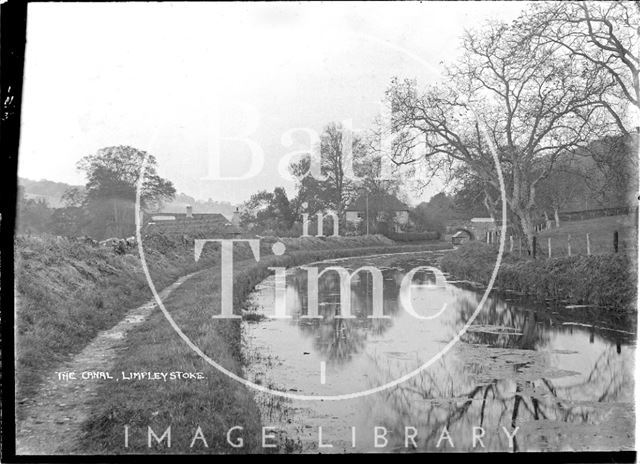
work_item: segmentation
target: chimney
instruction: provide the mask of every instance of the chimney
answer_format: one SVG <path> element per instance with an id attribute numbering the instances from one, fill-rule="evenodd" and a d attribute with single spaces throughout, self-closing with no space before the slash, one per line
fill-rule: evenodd
<path id="1" fill-rule="evenodd" d="M 239 226 L 241 221 L 239 209 L 237 206 L 236 209 L 232 216 L 231 222 L 234 226 L 238 227 Z"/>
<path id="2" fill-rule="evenodd" d="M 186 218 L 188 219 L 192 219 L 193 217 L 193 210 L 192 206 L 186 206 Z"/>

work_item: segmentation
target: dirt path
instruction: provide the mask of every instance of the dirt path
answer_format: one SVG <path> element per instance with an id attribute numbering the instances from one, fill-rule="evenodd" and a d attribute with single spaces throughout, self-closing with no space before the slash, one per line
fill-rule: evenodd
<path id="1" fill-rule="evenodd" d="M 80 436 L 82 423 L 88 418 L 90 400 L 97 395 L 96 391 L 102 380 L 59 380 L 56 372 L 75 372 L 78 378 L 86 371 L 103 372 L 110 372 L 117 354 L 124 346 L 128 332 L 135 326 L 145 321 L 156 307 L 155 299 L 152 299 L 146 303 L 129 311 L 121 321 L 110 329 L 101 332 L 79 353 L 70 360 L 56 367 L 41 386 L 35 397 L 15 406 L 24 412 L 25 419 L 16 423 L 16 455 L 62 454 L 70 452 L 75 446 L 75 442 Z M 203 271 L 199 271 L 182 277 L 159 293 L 162 301 L 188 279 Z"/>

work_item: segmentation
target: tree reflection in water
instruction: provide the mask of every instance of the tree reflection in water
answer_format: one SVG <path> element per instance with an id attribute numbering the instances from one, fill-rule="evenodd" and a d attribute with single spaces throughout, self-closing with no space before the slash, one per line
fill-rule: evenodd
<path id="1" fill-rule="evenodd" d="M 449 446 L 436 446 L 446 425 L 457 450 L 472 449 L 472 426 L 482 426 L 486 431 L 483 442 L 487 449 L 510 450 L 503 426 L 511 433 L 517 426 L 523 430 L 516 435 L 513 449 L 559 449 L 585 438 L 576 437 L 588 426 L 600 426 L 615 418 L 611 408 L 631 408 L 633 404 L 633 350 L 628 345 L 635 343 L 635 336 L 614 330 L 563 324 L 581 324 L 596 320 L 599 326 L 611 328 L 617 325 L 616 318 L 590 310 L 574 313 L 521 301 L 514 303 L 497 296 L 491 296 L 459 343 L 448 353 L 418 375 L 392 389 L 359 399 L 356 407 L 361 423 L 387 427 L 390 449 L 404 450 L 405 426 L 417 427 L 418 449 L 434 451 L 443 450 Z M 337 273 L 331 272 L 322 276 L 318 283 L 321 320 L 299 319 L 307 310 L 306 272 L 296 272 L 288 276 L 288 283 L 294 290 L 294 317 L 291 321 L 289 334 L 311 339 L 313 348 L 324 360 L 345 371 L 357 366 L 363 370 L 361 390 L 379 386 L 396 379 L 426 362 L 433 353 L 417 352 L 400 359 L 389 355 L 398 339 L 402 316 L 407 316 L 399 304 L 399 288 L 406 269 L 429 263 L 414 260 L 399 269 L 387 264 L 383 282 L 384 310 L 392 319 L 369 319 L 372 309 L 372 278 L 366 271 L 353 278 L 351 289 L 351 306 L 355 319 L 338 319 L 340 282 Z M 450 284 L 441 294 L 446 294 L 450 308 L 437 324 L 436 336 L 440 338 L 443 345 L 454 337 L 475 311 L 482 295 Z M 417 287 L 433 284 L 435 279 L 431 273 L 424 272 L 415 274 L 413 283 Z M 560 441 L 550 422 L 570 428 L 564 431 L 567 443 Z M 371 350 L 369 346 L 373 339 L 388 341 L 384 349 Z M 363 262 L 349 261 L 350 272 L 361 266 Z M 546 423 L 541 430 L 531 428 L 531 424 Z M 300 391 L 308 387 L 301 378 Z M 355 357 L 366 362 L 352 363 Z"/>
<path id="2" fill-rule="evenodd" d="M 566 425 L 599 424 L 610 414 L 612 405 L 633 404 L 634 381 L 631 364 L 621 357 L 621 342 L 606 343 L 585 374 L 574 375 L 544 376 L 549 367 L 531 365 L 537 358 L 523 358 L 521 363 L 514 362 L 512 375 L 500 370 L 501 377 L 488 379 L 476 374 L 492 370 L 489 366 L 495 361 L 489 358 L 469 360 L 464 354 L 453 352 L 419 375 L 382 395 L 370 398 L 367 402 L 378 422 L 391 431 L 390 436 L 403 437 L 405 427 L 409 424 L 424 432 L 419 447 L 426 450 L 435 450 L 443 428 L 447 427 L 457 448 L 471 449 L 471 427 L 480 425 L 487 431 L 482 443 L 489 449 L 502 450 L 509 449 L 509 443 L 501 427 L 506 427 L 510 432 L 528 422 L 541 420 L 561 422 Z M 566 333 L 574 336 L 578 330 L 573 327 L 555 326 L 551 332 L 552 321 L 532 311 L 518 311 L 492 297 L 474 322 L 478 328 L 488 327 L 488 331 L 467 332 L 463 338 L 465 345 L 477 346 L 484 353 L 491 353 L 491 348 L 505 348 L 511 350 L 506 352 L 517 356 L 523 350 L 542 352 L 548 357 L 570 356 L 578 352 L 555 350 L 544 353 L 551 345 L 552 333 Z M 465 294 L 456 299 L 457 318 L 449 323 L 452 333 L 458 330 L 475 310 L 481 296 Z M 371 359 L 376 364 L 378 376 L 370 379 L 371 386 L 383 384 L 397 377 L 399 373 L 381 359 Z M 530 434 L 526 436 L 516 435 L 513 450 L 539 448 L 541 438 Z M 596 330 L 581 330 L 583 338 L 588 332 L 593 344 Z M 509 329 L 508 334 L 491 332 L 497 326 Z M 399 438 L 395 444 L 398 450 L 404 448 L 404 440 Z M 532 378 L 527 371 L 540 372 L 539 378 Z"/>
<path id="3" fill-rule="evenodd" d="M 296 289 L 298 303 L 291 323 L 297 325 L 304 336 L 313 337 L 315 349 L 330 363 L 342 364 L 349 361 L 352 356 L 363 351 L 368 335 L 380 336 L 393 325 L 393 319 L 371 319 L 367 317 L 373 313 L 372 293 L 373 287 L 372 276 L 365 271 L 353 277 L 351 288 L 351 309 L 354 319 L 344 319 L 336 317 L 340 311 L 340 280 L 337 272 L 329 272 L 321 276 L 318 282 L 318 290 L 319 314 L 323 319 L 300 319 L 301 315 L 307 314 L 308 303 L 306 274 L 302 272 L 290 275 L 287 283 Z M 394 316 L 399 310 L 397 303 L 399 288 L 398 275 L 401 280 L 403 274 L 397 271 L 384 272 L 383 288 L 383 305 L 386 315 Z"/>
<path id="4" fill-rule="evenodd" d="M 471 449 L 471 427 L 482 426 L 487 431 L 483 441 L 488 449 L 509 450 L 509 443 L 501 427 L 506 427 L 509 432 L 529 421 L 547 420 L 576 425 L 600 423 L 611 410 L 606 403 L 632 403 L 633 381 L 629 368 L 619 361 L 615 348 L 611 347 L 603 351 L 592 367 L 588 375 L 567 385 L 556 385 L 555 380 L 543 377 L 535 380 L 520 380 L 516 378 L 496 378 L 486 383 L 475 383 L 473 376 L 468 375 L 468 364 L 454 356 L 447 356 L 436 365 L 390 391 L 368 398 L 364 410 L 371 410 L 371 421 L 388 428 L 390 437 L 396 437 L 395 444 L 397 450 L 404 448 L 404 431 L 407 424 L 416 427 L 420 432 L 418 445 L 420 449 L 435 450 L 443 428 L 447 427 L 457 449 Z M 534 442 L 536 437 L 517 434 L 513 444 L 515 452 L 521 447 L 531 450 L 540 444 Z M 371 385 L 378 385 L 394 378 L 394 372 L 388 366 L 378 363 L 379 376 L 371 379 Z"/>

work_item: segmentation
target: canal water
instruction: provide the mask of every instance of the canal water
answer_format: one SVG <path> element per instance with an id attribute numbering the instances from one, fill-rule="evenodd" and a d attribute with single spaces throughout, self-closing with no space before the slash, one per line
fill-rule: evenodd
<path id="1" fill-rule="evenodd" d="M 578 450 L 622 450 L 634 448 L 635 415 L 633 409 L 635 334 L 633 325 L 597 308 L 537 305 L 516 295 L 506 297 L 491 293 L 477 316 L 457 343 L 416 375 L 383 391 L 340 400 L 309 400 L 284 398 L 257 391 L 263 425 L 271 427 L 282 452 L 355 452 Z M 285 292 L 277 291 L 274 276 L 260 283 L 248 301 L 251 311 L 267 316 L 284 306 L 291 319 L 249 317 L 243 324 L 243 350 L 247 361 L 246 378 L 259 385 L 295 395 L 324 396 L 349 395 L 385 385 L 425 365 L 454 339 L 478 307 L 484 291 L 471 283 L 439 280 L 435 271 L 423 268 L 407 279 L 407 273 L 418 266 L 438 266 L 442 251 L 411 255 L 352 258 L 314 264 L 320 270 L 339 265 L 351 272 L 365 265 L 382 271 L 383 318 L 370 318 L 376 310 L 371 294 L 377 290 L 370 272 L 355 273 L 349 286 L 351 319 L 336 317 L 341 314 L 341 284 L 337 271 L 327 271 L 318 278 L 318 313 L 323 319 L 308 319 L 309 297 L 306 270 L 297 268 L 287 271 Z"/>

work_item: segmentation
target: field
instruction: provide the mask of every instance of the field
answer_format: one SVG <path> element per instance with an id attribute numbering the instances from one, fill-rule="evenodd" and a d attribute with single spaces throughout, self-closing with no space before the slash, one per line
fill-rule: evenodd
<path id="1" fill-rule="evenodd" d="M 637 250 L 637 231 L 634 215 L 620 215 L 603 217 L 579 221 L 561 223 L 561 227 L 549 229 L 538 233 L 538 256 L 548 256 L 548 244 L 551 240 L 551 257 L 568 256 L 568 238 L 570 235 L 571 255 L 587 255 L 587 234 L 589 234 L 590 248 L 591 254 L 604 254 L 613 252 L 613 234 L 616 229 L 619 234 L 619 252 L 628 253 Z M 518 245 L 514 242 L 514 252 L 518 253 Z M 508 239 L 505 243 L 507 251 L 509 246 Z"/>

